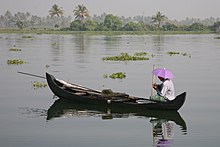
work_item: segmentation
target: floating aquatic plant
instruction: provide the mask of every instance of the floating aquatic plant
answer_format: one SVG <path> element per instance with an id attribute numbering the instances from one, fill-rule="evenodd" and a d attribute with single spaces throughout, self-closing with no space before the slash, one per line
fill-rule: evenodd
<path id="1" fill-rule="evenodd" d="M 122 79 L 126 78 L 126 74 L 122 72 L 116 72 L 118 73 L 114 73 L 109 76 L 111 79 Z"/>
<path id="2" fill-rule="evenodd" d="M 22 36 L 22 38 L 32 38 L 32 36 Z"/>
<path id="3" fill-rule="evenodd" d="M 156 56 L 153 54 L 151 54 L 152 59 L 154 57 Z"/>
<path id="4" fill-rule="evenodd" d="M 47 64 L 46 63 L 45 67 L 48 68 L 51 66 Z"/>
<path id="5" fill-rule="evenodd" d="M 57 43 L 53 43 L 50 45 L 55 46 L 57 45 Z"/>
<path id="6" fill-rule="evenodd" d="M 214 39 L 220 39 L 220 36 L 216 36 L 218 37 L 214 37 Z"/>
<path id="7" fill-rule="evenodd" d="M 129 61 L 144 60 L 149 60 L 149 58 L 147 58 L 144 56 L 148 54 L 145 52 L 141 52 L 139 53 L 135 53 L 134 55 L 130 55 L 127 53 L 119 53 L 121 54 L 117 56 L 107 57 L 103 57 L 102 60 L 106 60 L 117 61 Z"/>
<path id="8" fill-rule="evenodd" d="M 116 72 L 118 73 L 114 73 L 108 76 L 109 75 L 105 74 L 103 76 L 104 78 L 108 78 L 108 77 L 112 79 L 122 79 L 126 78 L 126 74 L 122 72 Z"/>
<path id="9" fill-rule="evenodd" d="M 9 51 L 21 51 L 21 49 L 17 48 L 10 48 Z"/>
<path id="10" fill-rule="evenodd" d="M 24 64 L 26 62 L 24 60 L 18 59 L 8 59 L 7 62 L 7 64 L 11 65 L 14 64 L 15 65 L 16 63 L 16 65 L 20 64 Z"/>
<path id="11" fill-rule="evenodd" d="M 138 52 L 133 55 L 135 56 L 146 56 L 147 54 L 147 52 Z"/>
<path id="12" fill-rule="evenodd" d="M 42 82 L 34 81 L 33 84 L 32 84 L 35 89 L 38 88 L 44 88 L 48 85 L 44 82 Z"/>
<path id="13" fill-rule="evenodd" d="M 178 55 L 187 56 L 190 58 L 191 56 L 192 55 L 187 53 L 183 53 L 171 51 L 166 53 L 171 56 L 173 55 L 177 55 L 178 53 Z"/>
<path id="14" fill-rule="evenodd" d="M 180 52 L 177 52 L 171 51 L 166 53 L 171 56 L 176 54 L 180 54 Z"/>
<path id="15" fill-rule="evenodd" d="M 182 56 L 189 56 L 187 57 L 191 58 L 191 54 L 187 53 L 181 53 Z"/>

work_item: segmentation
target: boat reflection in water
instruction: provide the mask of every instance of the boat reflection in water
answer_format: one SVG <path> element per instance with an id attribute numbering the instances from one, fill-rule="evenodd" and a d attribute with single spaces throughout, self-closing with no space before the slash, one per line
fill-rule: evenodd
<path id="1" fill-rule="evenodd" d="M 183 134 L 187 134 L 187 127 L 185 122 L 178 112 L 177 111 L 173 111 L 155 110 L 141 111 L 141 109 L 136 109 L 127 107 L 126 109 L 124 108 L 116 107 L 113 105 L 95 105 L 84 103 L 71 103 L 71 102 L 60 99 L 59 99 L 54 102 L 54 104 L 48 109 L 47 114 L 47 119 L 48 121 L 54 119 L 52 118 L 61 117 L 100 117 L 103 119 L 125 118 L 127 118 L 131 116 L 135 116 L 143 118 L 147 118 L 149 119 L 151 124 L 152 124 L 153 141 L 153 145 L 156 146 L 169 146 L 171 145 L 173 141 L 174 131 L 175 124 L 179 126 Z"/>

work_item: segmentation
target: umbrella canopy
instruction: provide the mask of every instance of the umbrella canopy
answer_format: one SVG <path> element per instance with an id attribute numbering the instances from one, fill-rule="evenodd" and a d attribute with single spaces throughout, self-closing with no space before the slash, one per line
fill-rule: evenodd
<path id="1" fill-rule="evenodd" d="M 159 77 L 163 77 L 165 79 L 170 79 L 174 78 L 174 76 L 171 71 L 168 70 L 164 68 L 158 68 L 154 70 L 153 71 L 152 73 L 157 76 Z"/>

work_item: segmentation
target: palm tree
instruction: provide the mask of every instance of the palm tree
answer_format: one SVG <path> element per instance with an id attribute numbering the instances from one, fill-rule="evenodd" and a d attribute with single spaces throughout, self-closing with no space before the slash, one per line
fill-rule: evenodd
<path id="1" fill-rule="evenodd" d="M 63 11 L 62 7 L 60 7 L 57 5 L 55 3 L 49 11 L 49 15 L 52 17 L 56 16 L 55 17 L 57 18 L 56 22 L 57 21 L 58 24 L 58 19 L 58 18 L 64 14 L 64 9 Z M 55 28 L 58 28 L 59 26 L 57 23 L 56 25 L 55 23 Z"/>
<path id="2" fill-rule="evenodd" d="M 58 5 L 54 4 L 50 10 L 49 11 L 50 16 L 52 17 L 56 16 L 59 17 L 63 15 L 64 13 L 64 9 L 63 11 L 62 7 L 58 7 Z"/>
<path id="3" fill-rule="evenodd" d="M 91 17 L 89 15 L 89 12 L 87 8 L 83 5 L 78 5 L 74 11 L 73 9 L 73 11 L 75 18 L 76 19 L 80 20 L 81 26 L 82 29 L 83 20 L 87 17 Z"/>
<path id="4" fill-rule="evenodd" d="M 156 15 L 152 16 L 152 21 L 153 23 L 157 23 L 157 28 L 159 29 L 162 22 L 166 20 L 166 16 L 164 15 L 162 15 L 162 13 L 158 11 Z"/>
<path id="5" fill-rule="evenodd" d="M 75 14 L 75 19 L 80 19 L 78 20 L 82 21 L 85 19 L 83 18 L 90 17 L 89 14 L 89 12 L 87 8 L 83 5 L 78 5 L 74 11 L 73 9 L 74 16 Z"/>

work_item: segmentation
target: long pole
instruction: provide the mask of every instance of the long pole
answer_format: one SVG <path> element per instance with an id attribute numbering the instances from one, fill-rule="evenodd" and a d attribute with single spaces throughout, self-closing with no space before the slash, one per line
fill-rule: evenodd
<path id="1" fill-rule="evenodd" d="M 155 95 L 154 94 L 154 90 L 153 86 L 155 77 L 153 73 L 152 74 L 152 83 L 151 87 L 152 85 L 151 92 L 151 96 Z M 153 65 L 153 71 L 155 69 L 155 65 Z"/>
<path id="2" fill-rule="evenodd" d="M 25 72 L 18 71 L 17 73 L 23 74 L 26 75 L 35 77 L 39 78 L 46 79 L 46 77 L 34 74 Z M 84 87 L 83 86 L 71 83 L 68 84 L 70 84 L 76 88 L 80 88 L 86 90 L 88 90 L 94 92 L 100 93 L 100 92 L 95 90 Z M 57 80 L 58 80 L 58 79 L 57 78 Z"/>
<path id="3" fill-rule="evenodd" d="M 18 73 L 31 76 L 40 78 L 45 79 L 46 79 L 46 77 L 38 75 L 25 72 L 18 71 L 17 73 Z"/>

